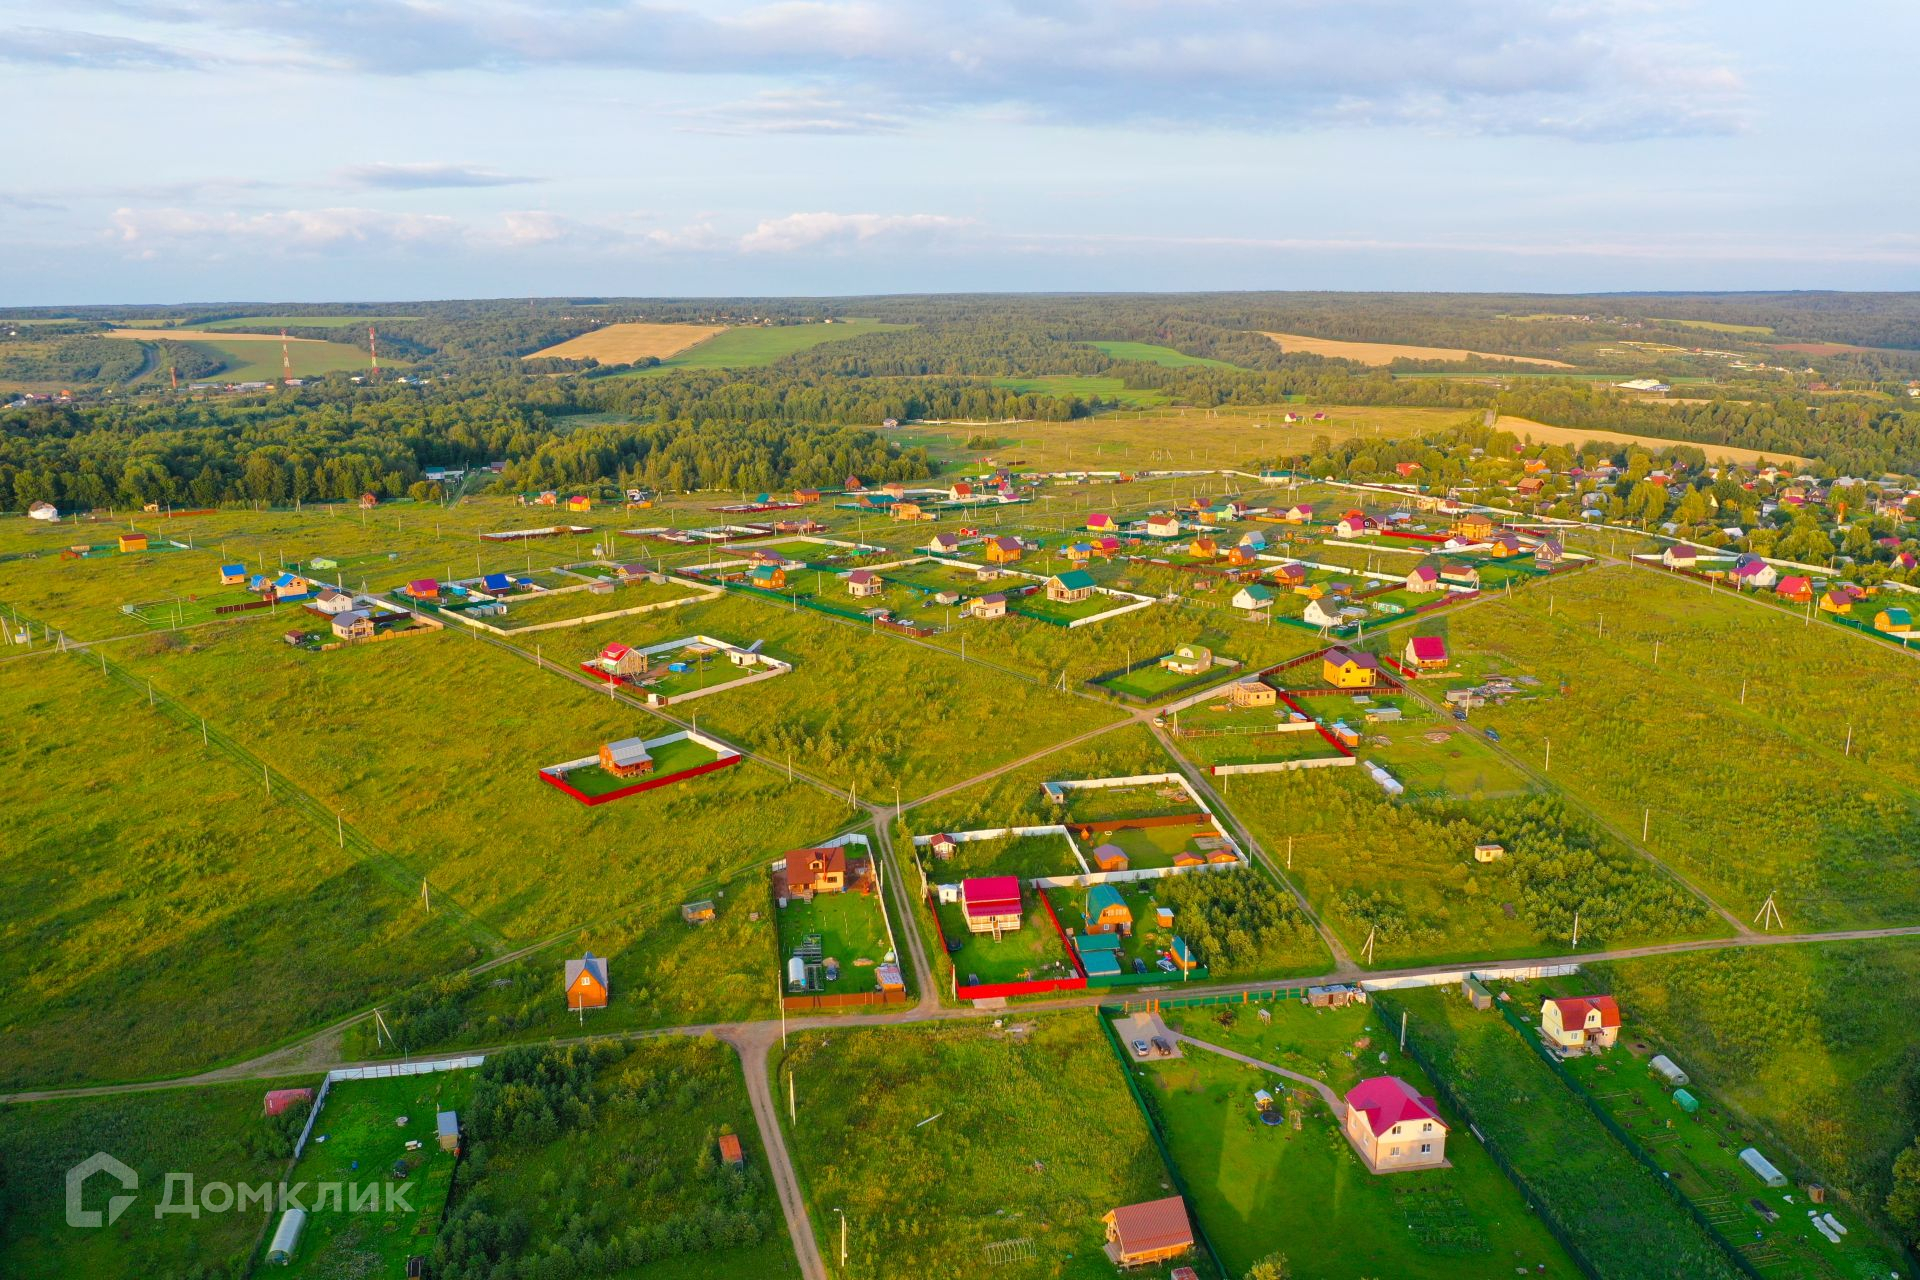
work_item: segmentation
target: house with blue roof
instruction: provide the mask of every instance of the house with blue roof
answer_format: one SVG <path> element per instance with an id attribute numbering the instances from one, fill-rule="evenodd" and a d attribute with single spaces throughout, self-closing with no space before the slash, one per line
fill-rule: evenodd
<path id="1" fill-rule="evenodd" d="M 247 580 L 247 570 L 244 564 L 236 563 L 221 566 L 219 571 L 221 585 L 226 586 L 240 585 Z"/>
<path id="2" fill-rule="evenodd" d="M 510 576 L 504 573 L 490 573 L 483 576 L 482 581 L 482 588 L 489 593 L 497 594 L 511 590 L 514 584 Z"/>

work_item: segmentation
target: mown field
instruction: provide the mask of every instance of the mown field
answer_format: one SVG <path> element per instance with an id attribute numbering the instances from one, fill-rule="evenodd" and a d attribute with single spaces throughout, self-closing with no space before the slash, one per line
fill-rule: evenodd
<path id="1" fill-rule="evenodd" d="M 855 318 L 830 323 L 730 328 L 665 360 L 660 365 L 625 376 L 647 376 L 674 369 L 717 369 L 762 367 L 784 357 L 829 342 L 844 340 L 906 327 L 872 320 Z"/>
<path id="2" fill-rule="evenodd" d="M 780 1094 L 790 1072 L 796 1083 L 797 1119 L 786 1127 L 822 1253 L 847 1277 L 962 1276 L 990 1271 L 994 1276 L 1105 1280 L 1114 1270 L 1101 1251 L 1101 1215 L 1118 1206 L 1168 1196 L 1167 1177 L 1110 1051 L 1091 1015 L 1072 1013 L 1012 1020 L 1000 1031 L 983 1022 L 896 1029 L 848 1029 L 825 1036 L 795 1037 L 775 1071 Z M 990 1266 L 995 1243 L 1008 1243 L 1015 1259 Z M 847 1263 L 838 1268 L 841 1212 L 846 1220 Z M 1164 1280 L 1168 1267 L 1132 1273 Z"/>
<path id="3" fill-rule="evenodd" d="M 261 778 L 149 707 L 143 694 L 111 680 L 80 655 L 49 653 L 0 665 L 0 710 L 11 729 L 0 741 L 0 788 L 10 820 L 0 826 L 0 892 L 9 904 L 0 933 L 0 1083 L 17 1087 L 165 1075 L 248 1055 L 373 1000 L 389 988 L 482 959 L 488 947 L 451 913 L 422 914 L 413 872 L 358 859 L 338 846 L 331 824 L 322 830 L 264 791 Z"/>
<path id="4" fill-rule="evenodd" d="M 319 1081 L 310 1077 L 0 1107 L 0 1222 L 0 1272 L 15 1280 L 65 1280 L 86 1276 L 244 1276 L 256 1243 L 272 1224 L 262 1211 L 157 1215 L 169 1173 L 190 1173 L 197 1188 L 211 1182 L 256 1185 L 277 1181 L 285 1173 L 304 1107 L 269 1121 L 262 1113 L 263 1091 L 276 1087 L 316 1087 Z M 72 1228 L 65 1221 L 65 1172 L 97 1152 L 105 1152 L 133 1168 L 139 1180 L 136 1199 L 115 1222 L 96 1229 Z M 106 1213 L 108 1197 L 123 1193 L 115 1177 L 102 1171 L 87 1181 L 85 1208 Z"/>
<path id="5" fill-rule="evenodd" d="M 1729 930 L 1705 903 L 1550 795 L 1533 794 L 1507 799 L 1390 800 L 1359 767 L 1229 777 L 1216 780 L 1227 805 L 1278 862 L 1285 864 L 1292 849 L 1291 877 L 1358 960 L 1370 932 L 1374 934 L 1373 964 L 1384 966 L 1500 956 L 1534 956 L 1567 952 L 1578 912 L 1582 948 L 1718 935 Z M 1501 842 L 1508 854 L 1492 864 L 1475 863 L 1471 849 L 1480 842 Z"/>
<path id="6" fill-rule="evenodd" d="M 1366 1170 L 1322 1100 L 1302 1085 L 1188 1044 L 1179 1060 L 1149 1060 L 1140 1076 L 1208 1234 L 1235 1276 L 1272 1252 L 1285 1253 L 1298 1276 L 1413 1276 L 1475 1280 L 1501 1273 L 1572 1277 L 1577 1270 L 1517 1191 L 1473 1139 L 1460 1117 L 1441 1111 L 1452 1130 L 1445 1150 L 1452 1168 L 1377 1176 Z M 1272 1021 L 1259 1022 L 1254 1005 L 1174 1010 L 1166 1016 L 1179 1032 L 1320 1079 L 1342 1094 L 1366 1075 L 1393 1073 L 1429 1094 L 1433 1089 L 1416 1062 L 1392 1052 L 1392 1035 L 1367 1005 L 1314 1011 L 1290 1000 L 1265 1007 Z M 1252 1095 L 1262 1087 L 1274 1095 L 1283 1114 L 1298 1112 L 1299 1126 L 1261 1124 Z M 1383 1066 L 1376 1055 L 1384 1048 L 1392 1057 Z"/>
<path id="7" fill-rule="evenodd" d="M 1484 654 L 1540 679 L 1543 693 L 1474 713 L 1476 723 L 1497 728 L 1507 748 L 1538 766 L 1552 741 L 1551 776 L 1624 831 L 1648 830 L 1647 849 L 1678 867 L 1726 907 L 1751 920 L 1772 892 L 1789 929 L 1914 923 L 1920 908 L 1920 736 L 1910 731 L 1920 698 L 1910 658 L 1859 637 L 1802 625 L 1791 616 L 1650 571 L 1606 567 L 1463 612 L 1450 623 L 1455 652 Z"/>
<path id="8" fill-rule="evenodd" d="M 1110 340 L 1096 340 L 1086 344 L 1097 348 L 1116 360 L 1145 362 L 1170 367 L 1194 367 L 1234 368 L 1229 362 L 1202 357 L 1192 356 L 1164 346 L 1134 341 Z"/>
<path id="9" fill-rule="evenodd" d="M 515 1050 L 492 1056 L 477 1072 L 472 1105 L 462 1118 L 472 1147 L 430 1262 L 433 1275 L 492 1275 L 537 1259 L 543 1271 L 566 1265 L 577 1275 L 644 1276 L 675 1280 L 718 1275 L 788 1278 L 800 1274 L 766 1167 L 738 1059 L 728 1047 L 713 1039 L 670 1037 L 645 1044 Z M 742 1169 L 730 1169 L 718 1159 L 717 1140 L 729 1132 L 739 1137 L 745 1159 Z"/>
<path id="10" fill-rule="evenodd" d="M 1549 1214 L 1557 1219 L 1605 1280 L 1642 1280 L 1678 1276 L 1732 1280 L 1740 1274 L 1722 1250 L 1615 1140 L 1587 1108 L 1494 1011 L 1474 1011 L 1453 987 L 1394 992 L 1391 1001 L 1376 1000 L 1389 1020 L 1399 1008 L 1410 1014 L 1408 1038 L 1471 1113 L 1472 1121 L 1506 1154 Z"/>
<path id="11" fill-rule="evenodd" d="M 1634 1027 L 1680 1063 L 1704 1088 L 1777 1135 L 1768 1157 L 1796 1178 L 1817 1178 L 1836 1188 L 1858 1213 L 1877 1215 L 1891 1185 L 1891 1163 L 1920 1127 L 1920 1105 L 1910 1085 L 1920 1072 L 1920 1049 L 1911 1032 L 1910 992 L 1920 978 L 1920 943 L 1901 939 L 1621 961 L 1590 967 L 1583 977 L 1593 989 L 1614 992 Z"/>
<path id="12" fill-rule="evenodd" d="M 603 365 L 627 364 L 648 357 L 666 359 L 724 331 L 724 326 L 625 322 L 606 325 L 536 352 L 527 358 L 597 359 Z"/>

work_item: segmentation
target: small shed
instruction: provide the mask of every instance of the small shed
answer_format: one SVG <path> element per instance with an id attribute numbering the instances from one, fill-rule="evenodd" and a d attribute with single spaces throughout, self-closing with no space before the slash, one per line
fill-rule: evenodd
<path id="1" fill-rule="evenodd" d="M 266 1257 L 268 1263 L 278 1265 L 290 1265 L 306 1219 L 306 1211 L 301 1208 L 289 1208 L 282 1216 L 275 1230 Z"/>
<path id="2" fill-rule="evenodd" d="M 437 1111 L 436 1120 L 436 1128 L 439 1146 L 443 1151 L 458 1152 L 460 1140 L 460 1132 L 457 1112 L 452 1110 Z"/>
<path id="3" fill-rule="evenodd" d="M 296 1103 L 312 1101 L 313 1091 L 309 1088 L 285 1088 L 266 1091 L 263 1101 L 263 1114 L 268 1117 L 278 1116 Z"/>
<path id="4" fill-rule="evenodd" d="M 744 1154 L 739 1138 L 733 1133 L 722 1133 L 718 1139 L 718 1151 L 720 1160 L 730 1168 L 739 1169 L 744 1167 Z"/>
<path id="5" fill-rule="evenodd" d="M 1769 1187 L 1777 1188 L 1788 1185 L 1788 1179 L 1755 1148 L 1749 1147 L 1740 1151 L 1738 1159 Z"/>
<path id="6" fill-rule="evenodd" d="M 1666 1083 L 1676 1087 L 1690 1083 L 1690 1079 L 1686 1072 L 1666 1055 L 1660 1054 L 1654 1056 L 1649 1063 L 1650 1069 Z"/>
<path id="7" fill-rule="evenodd" d="M 1491 991 L 1473 975 L 1467 975 L 1462 982 L 1462 994 L 1470 1003 L 1474 1009 L 1484 1011 L 1490 1009 L 1494 1003 Z"/>
<path id="8" fill-rule="evenodd" d="M 681 913 L 684 921 L 690 924 L 703 924 L 715 920 L 715 908 L 712 900 L 701 900 L 682 904 Z"/>
<path id="9" fill-rule="evenodd" d="M 1691 1115 L 1698 1112 L 1700 1104 L 1697 1098 L 1685 1089 L 1681 1088 L 1675 1090 L 1671 1096 L 1674 1104 L 1685 1113 Z"/>

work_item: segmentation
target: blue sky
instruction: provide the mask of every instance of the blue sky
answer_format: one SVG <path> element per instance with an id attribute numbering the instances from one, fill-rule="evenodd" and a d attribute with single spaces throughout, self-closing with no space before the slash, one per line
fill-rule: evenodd
<path id="1" fill-rule="evenodd" d="M 1845 0 L 1816 9 L 1764 0 L 1140 0 L 689 3 L 618 0 L 0 0 L 0 71 L 8 88 L 0 154 L 0 304 L 612 294 L 841 294 L 935 290 L 1920 288 L 1919 8 L 1905 0 Z"/>

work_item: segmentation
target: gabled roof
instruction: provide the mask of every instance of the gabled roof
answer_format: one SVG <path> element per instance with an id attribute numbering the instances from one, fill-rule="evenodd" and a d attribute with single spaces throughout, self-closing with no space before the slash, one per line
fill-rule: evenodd
<path id="1" fill-rule="evenodd" d="M 1243 596 L 1256 601 L 1270 601 L 1272 597 L 1272 591 L 1263 585 L 1255 583 L 1242 587 L 1235 597 Z"/>
<path id="2" fill-rule="evenodd" d="M 1109 908 L 1117 906 L 1125 910 L 1125 903 L 1118 889 L 1110 884 L 1101 883 L 1090 887 L 1088 891 L 1086 908 L 1089 918 L 1096 918 Z"/>
<path id="3" fill-rule="evenodd" d="M 847 575 L 847 580 L 850 584 L 859 585 L 866 585 L 874 580 L 875 576 L 871 570 L 863 569 L 855 569 Z"/>
<path id="4" fill-rule="evenodd" d="M 617 767 L 624 767 L 644 763 L 651 758 L 642 739 L 634 736 L 604 744 L 612 763 Z"/>
<path id="5" fill-rule="evenodd" d="M 1380 666 L 1379 659 L 1372 654 L 1364 651 L 1350 650 L 1336 647 L 1328 650 L 1324 657 L 1326 661 L 1337 666 L 1351 665 L 1363 669 L 1379 670 Z"/>
<path id="6" fill-rule="evenodd" d="M 1016 913 L 1020 911 L 1021 895 L 1018 877 L 1004 876 L 969 878 L 962 881 L 961 892 L 963 909 L 967 915 L 995 915 Z"/>
<path id="7" fill-rule="evenodd" d="M 616 642 L 611 642 L 604 647 L 600 655 L 603 660 L 617 662 L 629 654 L 631 650 L 629 646 Z"/>
<path id="8" fill-rule="evenodd" d="M 1193 1233 L 1182 1198 L 1176 1195 L 1145 1203 L 1116 1208 L 1110 1212 L 1114 1236 L 1123 1255 L 1132 1255 L 1182 1247 L 1193 1244 Z"/>
<path id="9" fill-rule="evenodd" d="M 604 989 L 607 985 L 607 962 L 605 958 L 595 956 L 588 951 L 581 959 L 568 959 L 565 966 L 565 984 L 570 990 L 583 972 L 590 973 L 594 981 Z"/>
<path id="10" fill-rule="evenodd" d="M 1417 661 L 1445 661 L 1447 654 L 1444 639 L 1438 636 L 1414 636 L 1410 642 L 1410 648 Z"/>
<path id="11" fill-rule="evenodd" d="M 1084 570 L 1071 570 L 1055 576 L 1054 581 L 1058 582 L 1062 588 L 1070 590 L 1080 590 L 1094 587 L 1096 583 L 1091 574 Z"/>
<path id="12" fill-rule="evenodd" d="M 996 549 L 1002 551 L 1018 551 L 1022 549 L 1021 544 L 1017 538 L 1002 535 L 992 538 L 989 543 Z"/>
<path id="13" fill-rule="evenodd" d="M 1437 581 L 1439 574 L 1439 570 L 1436 564 L 1424 562 L 1415 566 L 1409 573 L 1409 577 L 1417 578 L 1422 581 Z"/>
<path id="14" fill-rule="evenodd" d="M 1371 1130 L 1377 1136 L 1385 1133 L 1396 1124 L 1412 1121 L 1431 1121 L 1439 1124 L 1443 1130 L 1447 1127 L 1438 1115 L 1436 1100 L 1422 1095 L 1403 1079 L 1391 1076 L 1378 1076 L 1363 1080 L 1348 1093 L 1346 1099 L 1349 1108 L 1365 1113 Z"/>
<path id="15" fill-rule="evenodd" d="M 1600 1014 L 1600 1025 L 1604 1028 L 1617 1028 L 1622 1024 L 1616 1001 L 1610 994 L 1588 997 L 1549 998 L 1545 1003 L 1555 1005 L 1559 1010 L 1563 1026 L 1572 1027 L 1585 1027 L 1589 1010 L 1598 1010 Z"/>

